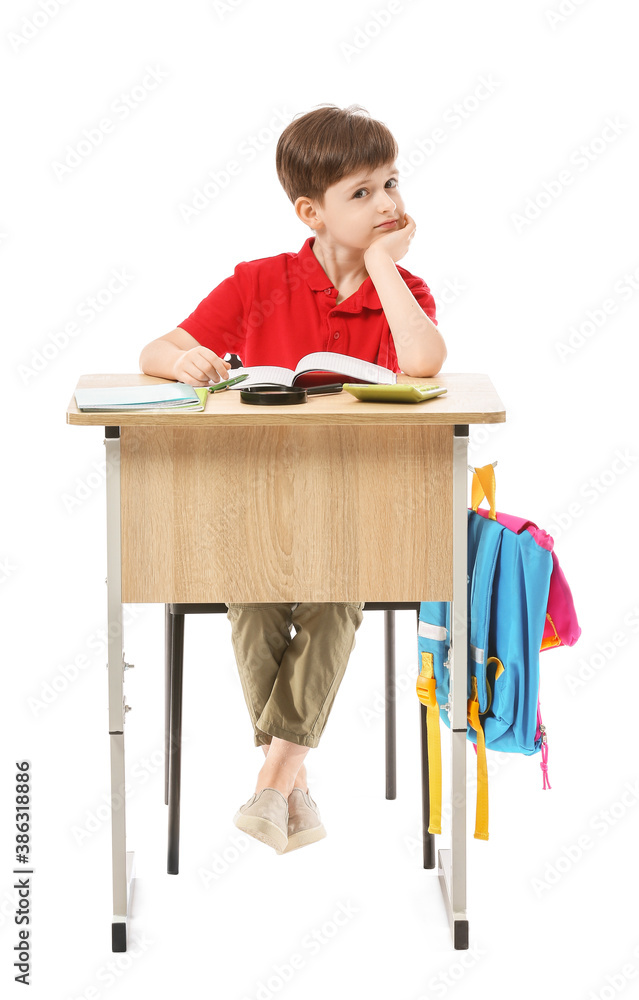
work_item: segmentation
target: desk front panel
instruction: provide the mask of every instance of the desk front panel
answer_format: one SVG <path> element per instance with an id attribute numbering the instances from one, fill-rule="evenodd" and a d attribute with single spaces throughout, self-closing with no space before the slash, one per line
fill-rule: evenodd
<path id="1" fill-rule="evenodd" d="M 452 593 L 452 426 L 289 426 L 224 427 L 214 429 L 126 426 L 121 429 L 122 598 L 125 603 L 169 602 L 380 601 L 450 600 Z"/>

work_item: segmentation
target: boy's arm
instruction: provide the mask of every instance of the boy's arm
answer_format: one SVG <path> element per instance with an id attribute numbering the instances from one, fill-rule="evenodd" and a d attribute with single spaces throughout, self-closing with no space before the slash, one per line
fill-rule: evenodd
<path id="1" fill-rule="evenodd" d="M 145 374 L 179 381 L 196 386 L 206 386 L 211 381 L 215 382 L 226 378 L 231 365 L 209 349 L 203 346 L 185 330 L 179 327 L 169 333 L 147 344 L 142 350 L 139 361 L 140 370 Z"/>
<path id="2" fill-rule="evenodd" d="M 415 230 L 414 221 L 407 216 L 408 222 L 404 229 L 396 231 L 375 240 L 364 254 L 365 266 L 378 294 L 391 331 L 400 368 L 405 374 L 415 377 L 428 377 L 436 375 L 440 370 L 447 356 L 444 340 L 437 327 L 424 312 L 398 271 L 395 262 L 403 257 L 408 248 L 408 243 Z"/>

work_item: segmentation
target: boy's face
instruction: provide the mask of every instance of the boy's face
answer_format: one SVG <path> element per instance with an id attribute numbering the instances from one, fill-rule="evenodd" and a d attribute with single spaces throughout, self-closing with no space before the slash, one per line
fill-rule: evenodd
<path id="1" fill-rule="evenodd" d="M 405 207 L 398 188 L 400 174 L 392 162 L 373 170 L 365 167 L 346 177 L 327 189 L 322 209 L 313 201 L 314 218 L 306 220 L 317 233 L 335 243 L 349 248 L 365 250 L 377 239 L 385 234 L 403 228 Z M 395 219 L 396 225 L 380 225 Z"/>

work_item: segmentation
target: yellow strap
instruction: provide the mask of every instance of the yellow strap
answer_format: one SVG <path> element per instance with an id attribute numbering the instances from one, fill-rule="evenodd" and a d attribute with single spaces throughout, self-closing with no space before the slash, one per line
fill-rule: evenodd
<path id="1" fill-rule="evenodd" d="M 505 669 L 503 664 L 501 660 L 497 657 L 489 657 L 487 661 L 487 666 L 493 662 L 496 662 L 497 664 L 495 675 L 495 682 L 501 675 Z"/>
<path id="2" fill-rule="evenodd" d="M 477 689 L 477 680 L 474 675 L 471 679 L 471 697 L 468 701 L 468 710 L 467 715 L 470 726 L 477 732 L 477 787 L 476 820 L 474 836 L 476 839 L 489 840 L 488 827 L 489 808 L 488 797 L 488 780 L 486 754 L 485 737 L 479 715 L 479 705 Z"/>
<path id="3" fill-rule="evenodd" d="M 488 668 L 492 663 L 496 663 L 497 665 L 495 669 L 494 682 L 496 682 L 505 670 L 503 663 L 498 657 L 493 656 L 488 658 L 486 662 L 486 686 L 488 695 L 486 709 L 480 715 L 485 716 L 490 709 L 492 702 L 492 692 L 488 676 Z"/>
<path id="4" fill-rule="evenodd" d="M 557 630 L 549 613 L 546 613 L 546 618 L 550 623 L 554 634 L 546 637 L 542 637 L 540 652 L 547 648 L 556 647 L 561 645 L 561 640 L 557 632 Z"/>
<path id="5" fill-rule="evenodd" d="M 485 495 L 484 491 L 475 471 L 473 475 L 471 487 L 471 507 L 474 512 L 476 512 Z"/>
<path id="6" fill-rule="evenodd" d="M 428 832 L 432 834 L 441 834 L 441 814 L 442 780 L 440 726 L 439 709 L 436 698 L 436 680 L 434 674 L 433 653 L 422 652 L 422 668 L 417 680 L 416 687 L 418 699 L 426 706 L 427 714 L 428 757 L 429 773 L 429 812 L 430 816 Z"/>
<path id="7" fill-rule="evenodd" d="M 485 495 L 488 501 L 490 509 L 489 514 L 489 519 L 496 520 L 495 495 L 496 487 L 494 469 L 491 463 L 483 467 L 474 469 L 471 492 L 471 509 L 476 512 Z"/>

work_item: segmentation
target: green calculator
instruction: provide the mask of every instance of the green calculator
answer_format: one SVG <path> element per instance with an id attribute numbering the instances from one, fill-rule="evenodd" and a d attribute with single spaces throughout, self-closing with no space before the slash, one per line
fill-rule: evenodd
<path id="1" fill-rule="evenodd" d="M 364 401 L 398 403 L 419 403 L 448 392 L 446 388 L 437 385 L 420 387 L 409 384 L 346 384 L 342 387 L 358 399 Z"/>

